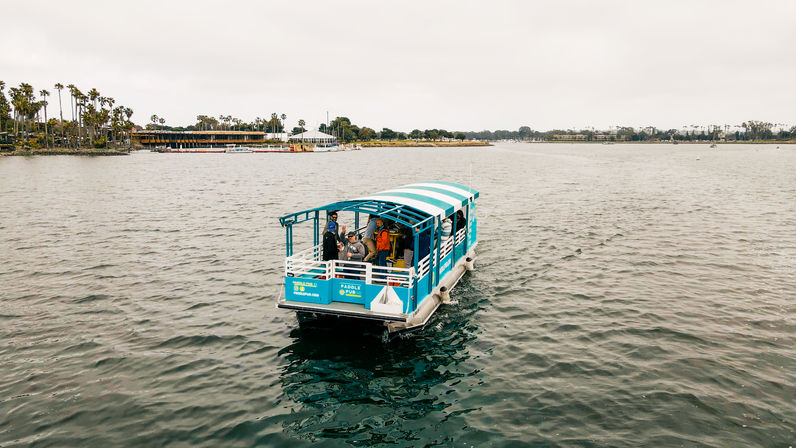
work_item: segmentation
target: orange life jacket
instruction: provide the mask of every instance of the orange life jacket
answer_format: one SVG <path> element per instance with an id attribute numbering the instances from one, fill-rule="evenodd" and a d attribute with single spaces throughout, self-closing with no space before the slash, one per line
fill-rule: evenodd
<path id="1" fill-rule="evenodd" d="M 377 231 L 376 240 L 376 247 L 377 251 L 390 250 L 389 232 L 386 227 L 384 227 Z"/>

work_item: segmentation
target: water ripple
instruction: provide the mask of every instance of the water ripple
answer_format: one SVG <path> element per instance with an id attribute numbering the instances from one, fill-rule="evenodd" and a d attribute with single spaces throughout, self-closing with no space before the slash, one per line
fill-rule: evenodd
<path id="1" fill-rule="evenodd" d="M 489 148 L 375 149 L 350 153 L 302 155 L 198 156 L 158 155 L 117 158 L 40 157 L 0 159 L 0 367 L 0 446 L 492 446 L 496 447 L 789 446 L 796 439 L 794 306 L 796 245 L 796 150 L 739 145 L 717 151 L 694 146 L 500 144 Z M 442 308 L 425 329 L 390 341 L 381 326 L 336 320 L 306 321 L 274 308 L 282 273 L 283 234 L 276 218 L 286 212 L 427 178 L 443 178 L 480 189 L 478 269 L 464 277 L 452 293 L 459 305 Z M 395 156 L 406 165 L 378 176 L 335 176 L 332 182 L 317 181 L 359 167 L 363 173 Z"/>

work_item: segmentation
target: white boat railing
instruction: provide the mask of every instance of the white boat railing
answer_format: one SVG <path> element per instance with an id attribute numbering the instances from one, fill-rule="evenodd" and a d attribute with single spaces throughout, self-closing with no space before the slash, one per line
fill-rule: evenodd
<path id="1" fill-rule="evenodd" d="M 463 228 L 456 232 L 456 245 L 457 245 L 464 241 L 466 237 L 466 228 Z"/>
<path id="2" fill-rule="evenodd" d="M 420 278 L 424 277 L 429 271 L 430 261 L 430 255 L 428 255 L 418 262 L 417 276 Z"/>
<path id="3" fill-rule="evenodd" d="M 430 272 L 431 254 L 419 260 L 417 268 L 380 267 L 364 262 L 336 260 L 322 261 L 322 245 L 319 244 L 300 251 L 285 259 L 285 276 L 296 277 L 309 277 L 328 280 L 336 277 L 364 281 L 368 284 L 390 285 L 411 288 L 416 280 L 422 278 Z M 464 228 L 455 233 L 455 238 L 447 238 L 440 246 L 441 259 L 452 252 L 455 239 L 457 245 L 463 242 L 467 236 Z M 365 227 L 356 230 L 360 234 Z"/>
<path id="4" fill-rule="evenodd" d="M 453 247 L 453 243 L 454 239 L 450 237 L 441 242 L 440 249 L 440 258 L 443 258 L 448 255 L 452 251 Z"/>
<path id="5" fill-rule="evenodd" d="M 370 263 L 353 261 L 332 260 L 328 262 L 335 277 L 363 281 L 368 284 L 397 286 L 400 287 L 411 288 L 414 280 L 414 268 L 385 267 L 377 266 Z"/>

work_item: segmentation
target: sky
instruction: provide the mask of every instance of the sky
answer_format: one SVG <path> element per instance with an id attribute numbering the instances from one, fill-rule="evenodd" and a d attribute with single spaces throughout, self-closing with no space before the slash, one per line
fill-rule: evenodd
<path id="1" fill-rule="evenodd" d="M 347 116 L 356 125 L 405 131 L 435 128 L 451 130 L 516 129 L 524 125 L 536 130 L 655 126 L 665 129 L 694 125 L 737 125 L 749 119 L 796 125 L 796 1 L 786 0 L 489 1 L 449 0 L 357 1 L 141 1 L 28 1 L 4 3 L 0 17 L 0 77 L 9 87 L 24 82 L 51 92 L 49 114 L 58 109 L 54 83 L 74 84 L 84 92 L 93 88 L 134 110 L 133 121 L 144 125 L 154 113 L 173 126 L 194 124 L 196 115 L 231 115 L 247 121 L 285 112 L 289 128 L 302 118 L 313 128 L 330 117 Z"/>

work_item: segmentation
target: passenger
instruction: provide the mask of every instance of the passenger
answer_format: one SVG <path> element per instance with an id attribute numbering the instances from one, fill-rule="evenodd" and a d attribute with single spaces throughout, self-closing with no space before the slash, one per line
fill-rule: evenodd
<path id="1" fill-rule="evenodd" d="M 362 243 L 357 240 L 356 232 L 352 231 L 347 233 L 347 241 L 343 249 L 343 261 L 361 262 L 365 254 L 365 249 Z M 361 266 L 348 265 L 343 270 L 344 278 L 349 279 L 358 279 L 362 277 L 355 274 L 360 274 L 363 272 L 356 268 L 361 267 Z"/>
<path id="2" fill-rule="evenodd" d="M 326 228 L 328 228 L 329 224 L 334 222 L 335 227 L 334 231 L 335 235 L 337 241 L 341 243 L 345 243 L 345 239 L 344 234 L 345 236 L 346 226 L 340 226 L 337 221 L 338 217 L 338 211 L 331 211 L 328 215 L 328 219 L 327 223 Z"/>
<path id="3" fill-rule="evenodd" d="M 452 222 L 451 217 L 447 217 L 442 221 L 441 226 L 441 238 L 443 242 L 447 240 L 451 236 L 452 232 Z"/>
<path id="4" fill-rule="evenodd" d="M 387 267 L 386 260 L 390 250 L 389 230 L 385 224 L 384 220 L 379 216 L 376 221 L 377 228 L 376 235 L 376 241 L 377 259 L 375 263 L 378 266 Z"/>
<path id="5" fill-rule="evenodd" d="M 358 241 L 356 233 L 354 231 L 350 231 L 347 235 L 347 241 L 344 247 L 343 254 L 344 252 L 344 261 L 352 261 L 361 262 L 365 254 L 365 249 L 362 242 Z"/>
<path id="6" fill-rule="evenodd" d="M 459 210 L 457 211 L 456 220 L 456 231 L 457 233 L 462 229 L 466 227 L 467 223 L 464 214 L 463 210 Z"/>
<path id="7" fill-rule="evenodd" d="M 364 233 L 363 238 L 363 242 L 367 248 L 368 252 L 363 261 L 367 262 L 375 258 L 377 255 L 375 240 L 375 233 L 377 228 L 376 219 L 373 215 L 369 215 L 369 220 Z"/>
<path id="8" fill-rule="evenodd" d="M 323 261 L 336 260 L 338 257 L 338 243 L 335 231 L 337 227 L 336 223 L 332 222 L 329 222 L 323 235 L 322 246 L 322 257 Z"/>
<path id="9" fill-rule="evenodd" d="M 402 239 L 403 251 L 404 266 L 408 268 L 413 266 L 414 244 L 414 238 L 411 226 L 406 226 L 403 230 L 403 235 Z"/>

